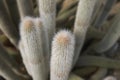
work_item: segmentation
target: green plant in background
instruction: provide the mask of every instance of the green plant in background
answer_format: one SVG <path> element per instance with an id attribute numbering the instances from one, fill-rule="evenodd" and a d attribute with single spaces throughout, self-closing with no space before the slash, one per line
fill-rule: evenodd
<path id="1" fill-rule="evenodd" d="M 120 69 L 120 61 L 116 60 L 120 55 L 118 55 L 120 47 L 119 45 L 120 29 L 120 15 L 119 10 L 112 19 L 108 20 L 109 15 L 110 11 L 114 5 L 117 0 L 0 0 L 0 29 L 13 45 L 15 46 L 13 49 L 21 51 L 19 56 L 15 50 L 17 57 L 21 56 L 24 66 L 23 66 L 21 62 L 19 66 L 19 61 L 14 61 L 15 56 L 11 55 L 10 49 L 9 49 L 3 44 L 4 40 L 1 40 L 0 49 L 0 76 L 8 80 L 65 80 L 108 80 L 110 79 L 115 80 L 120 79 L 114 73 L 116 69 Z M 109 76 L 110 69 L 113 69 L 113 73 Z M 104 23 L 109 22 L 109 27 Z M 105 28 L 106 32 L 103 31 L 102 28 Z M 23 67 L 26 71 L 22 69 Z"/>

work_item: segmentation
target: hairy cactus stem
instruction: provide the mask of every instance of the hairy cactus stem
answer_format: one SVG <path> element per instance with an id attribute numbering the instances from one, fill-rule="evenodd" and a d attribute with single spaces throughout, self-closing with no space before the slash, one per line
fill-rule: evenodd
<path id="1" fill-rule="evenodd" d="M 76 62 L 77 61 L 82 48 L 85 38 L 87 30 L 90 25 L 90 22 L 94 7 L 97 1 L 98 0 L 80 0 L 78 6 L 78 10 L 77 11 L 75 23 L 74 28 L 74 32 L 76 40 L 75 50 L 75 54 L 74 58 L 73 65 L 74 66 Z"/>
<path id="2" fill-rule="evenodd" d="M 46 29 L 48 33 L 46 34 L 48 34 L 49 44 L 49 48 L 50 48 L 53 36 L 55 32 L 56 18 L 56 0 L 39 0 L 39 10 L 40 16 L 43 22 L 43 24 Z"/>
<path id="3" fill-rule="evenodd" d="M 43 52 L 44 52 L 42 41 L 43 41 L 42 39 L 44 34 L 43 33 L 44 28 L 41 21 L 39 21 L 39 25 L 37 21 L 36 23 L 36 19 L 28 17 L 25 17 L 22 22 L 20 26 L 21 37 L 22 43 L 23 41 L 25 53 L 27 57 L 27 60 L 30 66 L 28 67 L 30 67 L 30 71 L 28 71 L 32 73 L 30 73 L 33 78 L 33 80 L 46 80 L 47 78 L 48 72 L 46 62 Z"/>
<path id="4" fill-rule="evenodd" d="M 23 63 L 24 64 L 27 71 L 30 76 L 31 74 L 30 70 L 31 72 L 30 67 L 27 57 L 27 56 L 25 52 L 24 46 L 21 40 L 20 40 L 19 44 L 19 48 L 21 55 Z"/>
<path id="5" fill-rule="evenodd" d="M 72 64 L 74 53 L 74 46 L 75 42 L 74 39 L 74 35 L 70 32 L 65 30 L 61 30 L 63 31 L 58 32 L 55 36 L 52 43 L 52 54 L 50 68 L 51 72 L 50 76 L 50 80 L 67 80 L 70 72 L 71 70 Z"/>

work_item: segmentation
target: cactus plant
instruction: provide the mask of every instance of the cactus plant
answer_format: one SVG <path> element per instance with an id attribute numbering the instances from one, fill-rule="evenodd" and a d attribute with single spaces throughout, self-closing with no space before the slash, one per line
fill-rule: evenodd
<path id="1" fill-rule="evenodd" d="M 17 46 L 19 39 L 19 34 L 13 22 L 12 21 L 10 16 L 5 6 L 4 0 L 1 0 L 0 3 L 0 11 L 1 9 L 0 14 L 0 28 L 10 40 L 15 46 Z M 11 30 L 11 28 L 12 28 L 12 29 Z M 16 33 L 16 34 L 15 35 L 15 33 Z"/>
<path id="2" fill-rule="evenodd" d="M 2 76 L 7 80 L 102 80 L 108 80 L 113 78 L 117 79 L 119 77 L 113 74 L 117 69 L 120 69 L 120 63 L 119 59 L 120 54 L 118 54 L 120 51 L 120 26 L 119 22 L 120 18 L 120 12 L 116 10 L 114 13 L 113 10 L 117 6 L 112 4 L 120 5 L 119 0 L 0 0 L 0 80 Z M 118 75 L 119 71 L 115 74 Z M 111 78 L 109 75 L 113 75 Z M 2 39 L 4 35 L 4 39 Z"/>
<path id="3" fill-rule="evenodd" d="M 73 60 L 74 52 L 74 45 L 75 43 L 73 34 L 68 31 L 63 30 L 63 31 L 58 32 L 55 36 L 52 43 L 51 61 L 50 67 L 51 73 L 50 80 L 67 80 L 70 72 L 71 70 Z"/>
<path id="4" fill-rule="evenodd" d="M 23 43 L 24 44 L 25 56 L 27 56 L 27 60 L 29 65 L 29 69 L 27 69 L 31 71 L 29 71 L 34 80 L 40 80 L 38 79 L 46 80 L 47 77 L 44 76 L 47 76 L 47 71 L 48 73 L 47 68 L 46 61 L 47 61 L 44 56 L 44 54 L 48 54 L 47 53 L 43 53 L 42 42 L 42 40 L 43 36 L 42 36 L 44 28 L 41 21 L 40 20 L 36 21 L 36 19 L 28 17 L 25 17 L 20 26 L 21 38 L 21 40 Z"/>
<path id="5" fill-rule="evenodd" d="M 56 0 L 38 0 L 39 4 L 39 10 L 40 16 L 43 21 L 43 25 L 44 25 L 47 31 L 49 42 L 49 48 L 51 45 L 52 38 L 55 32 L 56 20 L 56 16 L 55 18 L 56 14 Z"/>
<path id="6" fill-rule="evenodd" d="M 75 64 L 78 58 L 83 45 L 85 38 L 87 30 L 90 24 L 90 21 L 93 11 L 95 5 L 97 0 L 82 0 L 80 1 L 79 1 L 77 14 L 76 15 L 75 25 L 74 29 L 74 33 L 76 37 L 75 36 L 76 40 L 75 53 L 74 60 L 73 64 Z"/>

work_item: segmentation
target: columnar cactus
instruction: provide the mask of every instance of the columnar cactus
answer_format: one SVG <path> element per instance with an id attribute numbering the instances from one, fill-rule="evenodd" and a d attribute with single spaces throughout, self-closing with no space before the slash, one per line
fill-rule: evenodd
<path id="1" fill-rule="evenodd" d="M 19 43 L 19 49 L 21 54 L 22 60 L 26 69 L 30 76 L 31 74 L 30 70 L 31 72 L 30 67 L 27 57 L 27 56 L 25 52 L 24 46 L 21 40 Z"/>
<path id="2" fill-rule="evenodd" d="M 74 28 L 74 32 L 76 40 L 75 53 L 74 60 L 73 64 L 75 64 L 78 58 L 83 45 L 85 38 L 87 30 L 90 24 L 90 20 L 94 9 L 95 3 L 96 5 L 97 0 L 80 0 L 78 6 L 78 8 L 76 16 L 75 24 Z"/>
<path id="3" fill-rule="evenodd" d="M 7 64 L 12 71 L 13 69 L 13 73 L 14 71 L 17 75 L 21 76 L 26 77 L 26 75 L 22 74 L 22 70 L 21 72 L 19 64 L 14 60 L 16 59 L 13 59 L 13 56 L 12 58 L 3 46 L 4 45 L 0 44 L 0 59 L 4 61 L 0 61 L 0 62 L 3 62 Z M 1 63 L 1 64 L 2 64 L 3 63 Z"/>
<path id="4" fill-rule="evenodd" d="M 36 22 L 36 19 L 28 17 L 24 18 L 20 26 L 21 35 L 21 39 L 24 45 L 25 54 L 27 57 L 28 62 L 29 64 L 29 68 L 31 73 L 30 73 L 33 78 L 33 80 L 46 80 L 47 78 L 48 71 L 46 70 L 48 70 L 46 64 L 46 62 L 43 51 L 42 38 L 44 37 L 43 34 L 43 29 L 44 31 L 43 27 L 44 28 L 41 21 Z"/>
<path id="5" fill-rule="evenodd" d="M 33 0 L 16 0 L 17 2 L 18 7 L 21 19 L 24 19 L 25 16 L 33 16 L 34 14 L 33 6 L 32 1 Z"/>
<path id="6" fill-rule="evenodd" d="M 15 46 L 17 46 L 19 39 L 19 34 L 10 16 L 7 10 L 5 5 L 4 0 L 0 0 L 0 11 L 1 9 L 0 14 L 0 28 L 9 39 Z"/>
<path id="7" fill-rule="evenodd" d="M 42 18 L 43 24 L 47 31 L 48 35 L 49 39 L 48 37 L 49 41 L 49 48 L 51 45 L 52 37 L 53 37 L 55 32 L 56 18 L 56 0 L 38 0 L 39 2 L 39 9 L 40 17 Z"/>
<path id="8" fill-rule="evenodd" d="M 116 70 L 120 69 L 120 60 L 115 60 L 111 58 L 119 58 L 115 56 L 120 54 L 118 54 L 115 52 L 119 52 L 120 34 L 120 12 L 114 19 L 110 15 L 110 19 L 105 22 L 110 23 L 111 19 L 113 19 L 113 23 L 107 33 L 102 30 L 103 26 L 106 28 L 106 25 L 103 25 L 109 12 L 113 4 L 118 0 L 0 0 L 0 41 L 3 43 L 0 43 L 0 80 L 3 76 L 7 80 L 31 80 L 32 77 L 32 80 L 85 80 L 89 78 L 89 80 L 107 80 L 111 79 L 116 80 L 113 76 L 109 76 L 109 69 L 113 71 L 115 76 L 119 75 L 118 72 L 116 74 Z M 28 73 L 28 75 L 25 71 L 21 61 L 17 59 L 21 59 L 22 59 L 24 65 Z M 17 56 L 18 58 L 16 59 L 20 65 L 19 65 L 13 60 Z M 59 31 L 63 27 L 70 30 L 63 30 Z M 117 54 L 110 55 L 105 53 L 115 53 Z M 20 49 L 20 54 L 22 58 L 20 58 L 18 52 Z M 21 22 L 20 26 L 18 22 L 20 20 L 21 17 Z M 1 39 L 4 35 L 5 40 Z M 5 49 L 1 46 L 4 45 Z M 14 3 L 16 5 L 10 5 Z M 35 16 L 39 16 L 36 19 Z M 7 42 L 10 45 L 6 45 Z M 15 45 L 13 47 L 11 43 Z M 102 54 L 96 54 L 98 53 L 104 53 Z M 95 28 L 97 26 L 100 28 Z M 87 32 L 88 28 L 90 30 Z M 55 34 L 58 30 L 59 32 Z M 78 54 L 83 53 L 80 55 Z M 106 11 L 107 8 L 107 13 Z M 18 26 L 19 25 L 19 29 Z"/>
<path id="9" fill-rule="evenodd" d="M 71 70 L 73 60 L 74 52 L 74 46 L 75 42 L 74 40 L 74 36 L 71 32 L 64 30 L 59 32 L 55 35 L 55 36 L 52 43 L 52 51 L 51 56 L 52 54 L 51 59 L 50 70 L 51 68 L 50 76 L 50 80 L 67 80 L 70 72 Z"/>
<path id="10" fill-rule="evenodd" d="M 113 23 L 110 27 L 109 31 L 107 33 L 104 37 L 99 43 L 95 44 L 94 49 L 96 52 L 101 53 L 102 53 L 108 50 L 116 43 L 120 36 L 120 13 L 116 16 L 115 17 L 113 20 Z"/>

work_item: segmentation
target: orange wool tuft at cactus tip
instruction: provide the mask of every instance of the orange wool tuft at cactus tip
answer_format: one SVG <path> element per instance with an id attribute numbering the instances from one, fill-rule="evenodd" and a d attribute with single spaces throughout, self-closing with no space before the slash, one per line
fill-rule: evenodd
<path id="1" fill-rule="evenodd" d="M 56 36 L 56 41 L 58 44 L 65 45 L 69 44 L 70 40 L 70 34 L 69 36 L 68 32 L 62 31 Z"/>
<path id="2" fill-rule="evenodd" d="M 33 18 L 27 17 L 25 17 L 22 24 L 21 25 L 25 28 L 23 29 L 27 32 L 30 32 L 33 28 L 34 24 L 33 20 L 34 22 Z"/>
<path id="3" fill-rule="evenodd" d="M 58 32 L 55 36 L 52 43 L 52 47 L 51 58 L 51 62 L 50 67 L 51 73 L 50 77 L 52 78 L 49 80 L 68 80 L 69 74 L 71 70 L 72 66 L 73 59 L 74 53 L 74 47 L 75 43 L 74 34 L 71 33 L 71 31 L 66 30 L 62 30 Z"/>
<path id="4" fill-rule="evenodd" d="M 33 23 L 31 20 L 27 20 L 24 24 L 24 26 L 25 30 L 29 32 L 30 31 L 31 31 L 34 24 Z"/>
<path id="5" fill-rule="evenodd" d="M 58 39 L 57 37 L 57 42 L 60 44 L 68 44 L 69 40 L 69 37 L 66 35 L 60 34 L 62 35 L 59 35 Z"/>

